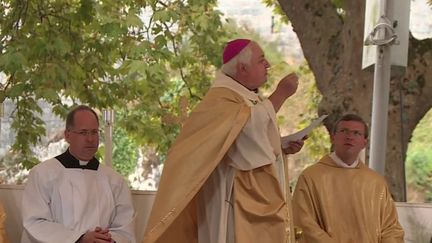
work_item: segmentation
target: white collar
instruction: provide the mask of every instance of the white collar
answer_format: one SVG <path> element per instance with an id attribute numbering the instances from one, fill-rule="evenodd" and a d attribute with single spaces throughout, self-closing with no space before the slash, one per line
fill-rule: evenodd
<path id="1" fill-rule="evenodd" d="M 253 104 L 255 104 L 258 102 L 263 100 L 263 98 L 258 91 L 258 93 L 257 93 L 248 89 L 233 79 L 222 72 L 218 71 L 217 73 L 216 71 L 216 77 L 212 87 L 225 87 L 230 89 L 241 95 L 244 99 L 249 101 Z"/>
<path id="2" fill-rule="evenodd" d="M 85 161 L 79 160 L 79 164 L 82 166 L 83 166 L 87 165 L 89 161 Z"/>
<path id="3" fill-rule="evenodd" d="M 330 155 L 330 156 L 335 162 L 337 166 L 345 168 L 353 168 L 357 167 L 357 166 L 359 162 L 359 156 L 357 156 L 356 160 L 350 165 L 346 164 L 343 160 L 338 157 L 335 152 L 332 152 Z"/>

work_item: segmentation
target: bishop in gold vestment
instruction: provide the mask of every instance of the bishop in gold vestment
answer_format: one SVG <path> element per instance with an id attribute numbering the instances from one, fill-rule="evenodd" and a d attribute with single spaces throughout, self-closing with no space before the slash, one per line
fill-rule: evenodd
<path id="1" fill-rule="evenodd" d="M 265 82 L 268 65 L 260 47 L 254 42 L 241 39 L 229 43 L 224 54 L 224 63 L 230 62 L 233 57 L 232 52 L 236 55 L 246 57 L 234 63 L 235 72 L 226 71 L 218 72 L 214 83 L 202 101 L 194 110 L 183 126 L 180 135 L 169 151 L 144 238 L 145 243 L 266 243 L 294 243 L 293 239 L 290 195 L 287 189 L 287 175 L 275 113 L 286 99 L 296 91 L 297 79 L 294 74 L 286 76 L 269 99 L 263 97 L 255 90 Z"/>

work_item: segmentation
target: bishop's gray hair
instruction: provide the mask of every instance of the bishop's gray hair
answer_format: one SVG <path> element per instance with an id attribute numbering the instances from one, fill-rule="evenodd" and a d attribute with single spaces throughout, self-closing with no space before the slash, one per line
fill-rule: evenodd
<path id="1" fill-rule="evenodd" d="M 251 45 L 253 42 L 251 41 L 244 49 L 239 52 L 239 54 L 234 57 L 229 61 L 227 63 L 223 64 L 221 68 L 222 72 L 226 74 L 227 75 L 232 77 L 237 75 L 237 64 L 240 63 L 247 65 L 251 65 L 252 53 Z"/>

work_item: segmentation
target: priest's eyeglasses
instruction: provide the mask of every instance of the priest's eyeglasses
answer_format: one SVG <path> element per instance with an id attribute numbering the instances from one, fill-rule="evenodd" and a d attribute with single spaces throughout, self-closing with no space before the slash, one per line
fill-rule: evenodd
<path id="1" fill-rule="evenodd" d="M 364 135 L 363 133 L 357 130 L 352 130 L 345 128 L 343 128 L 341 129 L 336 132 L 341 133 L 346 136 L 352 135 L 353 137 L 358 138 L 363 137 Z"/>
<path id="2" fill-rule="evenodd" d="M 84 130 L 86 129 L 81 130 L 77 130 L 77 131 L 69 129 L 70 132 L 77 134 L 84 137 L 91 136 L 99 136 L 101 132 L 100 130 Z"/>

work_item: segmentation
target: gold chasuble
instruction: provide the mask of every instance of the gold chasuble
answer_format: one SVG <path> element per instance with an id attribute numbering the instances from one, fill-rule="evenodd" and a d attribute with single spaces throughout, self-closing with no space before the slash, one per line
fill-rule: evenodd
<path id="1" fill-rule="evenodd" d="M 7 236 L 5 227 L 6 213 L 2 204 L 0 202 L 0 243 L 9 243 L 8 237 Z"/>
<path id="2" fill-rule="evenodd" d="M 287 177 L 280 145 L 280 138 L 275 121 L 274 108 L 265 117 L 271 117 L 268 127 L 262 130 L 271 131 L 255 143 L 259 144 L 266 140 L 270 144 L 267 152 L 274 161 L 264 161 L 256 167 L 257 163 L 239 160 L 247 157 L 244 149 L 254 148 L 254 144 L 241 143 L 254 115 L 254 106 L 266 102 L 265 108 L 269 107 L 270 102 L 250 99 L 251 96 L 258 96 L 223 74 L 218 73 L 214 84 L 186 121 L 176 141 L 168 153 L 155 201 L 151 212 L 143 243 L 232 243 L 294 243 L 292 232 L 292 222 L 290 214 L 290 194 L 285 191 Z M 255 149 L 250 149 L 252 154 L 261 153 Z"/>
<path id="3" fill-rule="evenodd" d="M 304 170 L 298 179 L 293 198 L 293 208 L 295 224 L 303 229 L 302 242 L 307 243 L 403 243 L 404 233 L 398 221 L 397 212 L 393 201 L 384 178 L 369 168 L 360 161 L 355 168 L 343 168 L 338 166 L 328 154 L 317 163 Z"/>

